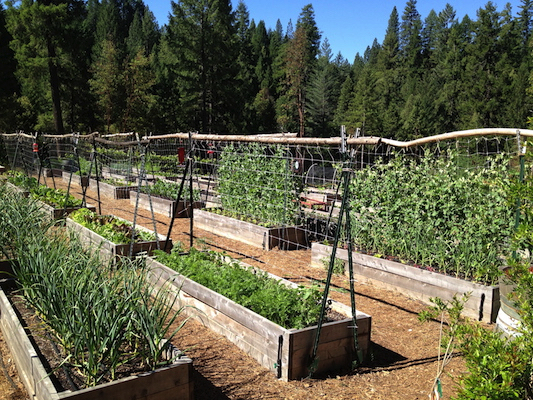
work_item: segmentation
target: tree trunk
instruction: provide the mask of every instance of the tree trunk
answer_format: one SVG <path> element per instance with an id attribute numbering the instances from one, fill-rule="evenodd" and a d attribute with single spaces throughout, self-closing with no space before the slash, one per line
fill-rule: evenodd
<path id="1" fill-rule="evenodd" d="M 62 116 L 61 105 L 59 82 L 58 70 L 55 58 L 56 58 L 56 53 L 55 48 L 52 43 L 50 38 L 48 36 L 46 39 L 47 44 L 48 58 L 48 66 L 50 77 L 51 94 L 52 100 L 53 110 L 53 114 L 55 129 L 57 134 L 64 134 L 64 128 Z"/>

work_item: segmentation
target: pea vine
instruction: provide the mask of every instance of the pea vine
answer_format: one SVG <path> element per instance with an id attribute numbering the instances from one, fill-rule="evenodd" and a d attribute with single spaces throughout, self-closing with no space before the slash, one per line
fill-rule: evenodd
<path id="1" fill-rule="evenodd" d="M 299 208 L 297 182 L 289 168 L 286 152 L 282 146 L 268 147 L 256 143 L 240 148 L 232 144 L 225 147 L 221 154 L 218 171 L 219 184 L 218 189 L 224 210 L 239 215 L 258 220 L 270 226 L 283 226 L 297 224 L 299 217 Z"/>
<path id="2" fill-rule="evenodd" d="M 167 180 L 157 179 L 153 184 L 144 186 L 141 187 L 141 192 L 150 194 L 156 196 L 171 200 L 175 200 L 177 197 L 180 185 L 180 183 L 174 182 Z M 189 197 L 189 186 L 184 185 L 181 196 L 181 200 Z M 200 193 L 198 189 L 193 189 L 193 201 L 200 201 Z"/>
<path id="3" fill-rule="evenodd" d="M 502 155 L 489 159 L 485 166 L 468 171 L 459 163 L 456 154 L 449 154 L 447 158 L 424 157 L 418 161 L 410 160 L 400 156 L 387 163 L 379 162 L 373 167 L 357 171 L 351 183 L 351 204 L 353 212 L 352 234 L 357 245 L 360 249 L 379 255 L 395 256 L 401 260 L 413 262 L 419 266 L 476 281 L 492 284 L 496 282 L 503 249 L 508 245 L 508 239 L 512 233 L 513 211 L 506 201 L 506 188 L 509 184 L 508 160 Z"/>

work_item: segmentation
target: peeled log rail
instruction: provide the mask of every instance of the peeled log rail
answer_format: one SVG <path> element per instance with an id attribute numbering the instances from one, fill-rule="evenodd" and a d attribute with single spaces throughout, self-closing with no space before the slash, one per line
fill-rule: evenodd
<path id="1" fill-rule="evenodd" d="M 460 131 L 456 131 L 422 138 L 404 142 L 375 136 L 352 138 L 347 139 L 347 145 L 371 145 L 386 144 L 394 147 L 405 148 L 454 139 L 483 136 L 515 136 L 518 134 L 525 137 L 533 137 L 533 130 L 510 128 L 483 128 Z M 316 145 L 340 145 L 342 140 L 340 137 L 323 138 L 303 137 L 296 137 L 289 133 L 285 135 L 229 135 L 176 133 L 166 135 L 146 136 L 142 139 L 151 140 L 177 138 L 186 140 L 190 137 L 194 140 L 241 142 L 254 142 L 270 144 Z"/>
<path id="2" fill-rule="evenodd" d="M 316 145 L 340 145 L 342 140 L 340 137 L 321 138 L 307 137 L 295 137 L 295 133 L 283 133 L 259 135 L 227 135 L 188 133 L 176 133 L 172 134 L 146 136 L 142 137 L 142 143 L 145 144 L 151 140 L 155 140 L 175 138 L 186 140 L 190 138 L 195 140 L 241 142 L 253 142 L 271 144 Z M 426 137 L 404 142 L 391 139 L 383 138 L 377 136 L 359 137 L 355 138 L 351 137 L 347 139 L 347 145 L 373 145 L 384 144 L 400 148 L 406 148 L 448 140 L 471 137 L 488 136 L 513 136 L 520 135 L 526 137 L 533 137 L 533 130 L 513 128 L 481 128 L 461 131 L 455 131 Z M 138 141 L 122 142 L 115 142 L 106 140 L 99 136 L 98 131 L 87 135 L 79 135 L 79 139 L 87 139 L 94 136 L 96 140 L 102 143 L 118 146 L 138 144 Z M 34 139 L 35 135 L 21 133 L 5 134 L 1 134 L 6 137 L 15 136 L 19 136 Z M 63 138 L 76 135 L 72 133 L 65 135 L 42 135 L 48 138 Z"/>

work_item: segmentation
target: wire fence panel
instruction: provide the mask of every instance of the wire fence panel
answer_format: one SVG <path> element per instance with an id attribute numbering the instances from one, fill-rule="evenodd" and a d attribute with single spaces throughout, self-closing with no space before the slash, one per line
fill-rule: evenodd
<path id="1" fill-rule="evenodd" d="M 519 149 L 533 132 L 503 129 L 469 131 L 442 135 L 407 143 L 378 138 L 348 138 L 343 142 L 341 138 L 298 138 L 282 135 L 234 136 L 179 134 L 139 138 L 133 134 L 114 135 L 103 137 L 92 135 L 41 136 L 36 139 L 30 135 L 1 135 L 9 167 L 35 174 L 43 167 L 92 176 L 100 179 L 146 186 L 153 191 L 157 182 L 174 183 L 174 197 L 181 182 L 184 186 L 180 198 L 201 202 L 207 212 L 233 222 L 220 222 L 213 217 L 205 222 L 208 229 L 229 228 L 237 238 L 263 234 L 258 246 L 270 249 L 268 235 L 279 235 L 281 239 L 272 243 L 283 249 L 309 247 L 312 242 L 332 242 L 338 229 L 342 229 L 341 244 L 347 239 L 344 227 L 337 226 L 342 201 L 350 210 L 351 229 L 349 235 L 357 250 L 380 257 L 389 257 L 401 262 L 485 283 L 494 283 L 515 224 L 516 208 L 508 202 L 508 187 L 519 174 Z M 344 170 L 350 173 L 349 199 L 342 199 L 341 176 Z M 237 225 L 236 220 L 243 220 L 268 232 Z M 35 153 L 33 144 L 38 142 L 41 150 Z M 231 237 L 228 232 L 220 236 Z"/>

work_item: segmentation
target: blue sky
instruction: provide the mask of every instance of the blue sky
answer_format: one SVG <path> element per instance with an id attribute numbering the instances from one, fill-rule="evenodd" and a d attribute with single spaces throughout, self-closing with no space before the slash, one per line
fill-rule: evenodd
<path id="1" fill-rule="evenodd" d="M 253 0 L 244 0 L 250 14 L 250 18 L 256 21 L 264 20 L 267 28 L 275 28 L 277 20 L 280 20 L 285 30 L 290 19 L 295 25 L 302 8 L 306 5 L 312 3 L 317 25 L 322 34 L 322 39 L 327 38 L 335 56 L 339 51 L 349 62 L 353 62 L 356 52 L 363 54 L 367 46 L 371 46 L 375 37 L 382 44 L 391 10 L 396 6 L 401 20 L 402 15 L 407 1 L 384 0 Z M 487 1 L 483 0 L 419 0 L 416 5 L 423 21 L 433 8 L 438 14 L 449 2 L 455 10 L 460 21 L 467 13 L 471 19 L 477 19 L 476 10 L 486 7 Z M 155 16 L 160 25 L 166 24 L 171 10 L 170 0 L 144 0 Z M 519 11 L 520 0 L 509 1 L 512 7 L 514 17 Z M 507 2 L 492 1 L 498 11 L 502 10 Z M 233 9 L 237 8 L 238 0 L 232 0 Z"/>

